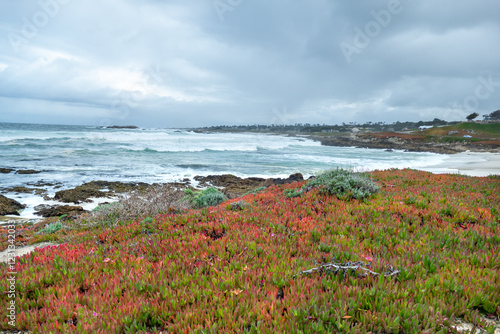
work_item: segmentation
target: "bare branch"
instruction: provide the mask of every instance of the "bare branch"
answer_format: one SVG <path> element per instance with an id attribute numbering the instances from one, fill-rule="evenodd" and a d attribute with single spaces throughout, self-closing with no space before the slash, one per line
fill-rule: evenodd
<path id="1" fill-rule="evenodd" d="M 334 262 L 321 264 L 317 267 L 308 270 L 302 271 L 298 274 L 304 275 L 308 275 L 312 274 L 316 272 L 325 273 L 331 273 L 336 274 L 341 271 L 344 277 L 349 270 L 353 270 L 358 273 L 359 277 L 364 277 L 370 274 L 374 276 L 378 276 L 382 274 L 373 271 L 367 268 L 370 265 L 360 261 L 357 262 L 335 263 Z M 383 273 L 384 276 L 389 277 L 397 275 L 400 271 L 389 265 L 386 265 L 387 271 Z M 359 273 L 358 270 L 362 270 L 362 273 Z"/>

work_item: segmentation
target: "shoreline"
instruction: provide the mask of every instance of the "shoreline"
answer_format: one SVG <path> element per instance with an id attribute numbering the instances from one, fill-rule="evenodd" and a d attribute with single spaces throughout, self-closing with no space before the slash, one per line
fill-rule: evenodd
<path id="1" fill-rule="evenodd" d="M 467 151 L 445 156 L 444 160 L 434 165 L 418 168 L 418 170 L 426 171 L 435 174 L 457 174 L 475 177 L 487 177 L 493 175 L 500 175 L 500 153 L 490 152 L 471 152 Z M 245 177 L 244 178 L 235 176 L 228 177 L 229 174 L 205 176 L 195 176 L 187 182 L 168 182 L 160 184 L 142 184 L 146 187 L 162 186 L 175 187 L 181 189 L 193 188 L 195 189 L 210 186 L 214 186 L 223 189 L 236 189 L 240 193 L 253 187 L 256 188 L 264 184 L 270 185 L 279 184 L 282 182 L 289 182 L 289 180 L 300 181 L 302 174 L 299 173 L 290 175 L 287 179 Z M 115 202 L 124 195 L 137 189 L 130 187 L 131 183 L 121 181 L 107 182 L 95 180 L 63 191 L 71 192 L 89 185 L 94 189 L 96 183 L 103 182 L 106 186 L 110 183 L 115 183 L 119 186 L 122 185 L 127 191 L 110 192 L 108 196 L 96 197 L 91 196 L 83 198 L 73 202 L 66 202 L 53 199 L 43 201 L 39 198 L 35 203 L 54 207 L 62 207 L 67 206 L 71 208 L 79 207 L 87 212 L 92 210 L 103 203 L 111 202 Z M 4 225 L 8 222 L 14 222 L 21 224 L 32 221 L 43 220 L 47 218 L 35 214 L 36 210 L 32 200 L 27 200 L 19 203 L 27 205 L 19 216 L 11 215 L 0 215 L 0 225 Z M 12 198 L 12 193 L 6 192 L 1 194 L 8 198 Z M 366 170 L 360 167 L 359 171 L 367 172 L 384 169 Z M 300 178 L 295 178 L 292 176 L 300 174 Z"/>
<path id="2" fill-rule="evenodd" d="M 330 136 L 313 134 L 311 135 L 303 135 L 303 137 L 319 142 L 324 146 L 349 147 L 394 150 L 404 150 L 410 152 L 422 152 L 444 154 L 454 154 L 470 152 L 485 153 L 500 153 L 500 146 L 491 144 L 468 142 L 451 142 L 423 141 L 420 137 L 418 139 L 411 135 L 403 133 L 381 133 L 376 135 L 356 135 L 352 134 L 346 135 L 338 135 Z"/>

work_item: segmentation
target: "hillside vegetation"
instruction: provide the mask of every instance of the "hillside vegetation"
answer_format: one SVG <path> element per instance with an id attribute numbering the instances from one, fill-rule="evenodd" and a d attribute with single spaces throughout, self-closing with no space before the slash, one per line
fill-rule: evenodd
<path id="1" fill-rule="evenodd" d="M 441 127 L 437 127 L 429 129 L 423 132 L 429 135 L 437 135 L 442 136 L 446 135 L 449 131 L 458 131 L 457 135 L 464 135 L 472 133 L 474 137 L 491 138 L 500 138 L 500 123 L 496 123 L 484 124 L 469 122 L 459 123 L 459 124 Z"/>
<path id="2" fill-rule="evenodd" d="M 481 178 L 452 175 L 438 175 L 412 170 L 390 170 L 366 174 L 378 187 L 362 200 L 347 196 L 332 196 L 318 185 L 294 197 L 286 194 L 298 193 L 307 182 L 276 186 L 208 208 L 179 211 L 130 222 L 121 221 L 113 225 L 78 225 L 66 221 L 63 228 L 50 234 L 50 238 L 64 243 L 56 247 L 47 247 L 19 259 L 14 270 L 18 272 L 16 282 L 17 328 L 42 333 L 331 333 L 453 333 L 458 318 L 491 332 L 495 329 L 486 319 L 498 319 L 500 312 L 500 228 L 499 220 L 500 178 L 494 176 Z M 22 230 L 23 239 L 32 243 L 47 239 L 47 234 L 36 232 L 36 226 Z M 6 305 L 6 284 L 0 284 L 1 305 Z M 7 269 L 2 264 L 1 279 L 6 283 Z M 3 316 L 0 329 L 11 329 Z M 2 230 L 2 246 L 6 247 L 6 230 Z"/>

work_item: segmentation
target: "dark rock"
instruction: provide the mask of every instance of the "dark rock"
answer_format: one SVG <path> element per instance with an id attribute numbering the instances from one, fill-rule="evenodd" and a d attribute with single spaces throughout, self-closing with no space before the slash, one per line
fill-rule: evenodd
<path id="1" fill-rule="evenodd" d="M 37 174 L 41 173 L 41 171 L 31 170 L 18 170 L 17 169 L 16 174 Z"/>
<path id="2" fill-rule="evenodd" d="M 92 197 L 98 198 L 105 197 L 109 195 L 99 190 L 85 188 L 81 186 L 79 186 L 73 189 L 65 190 L 56 192 L 54 199 L 66 203 L 71 203 L 92 202 L 88 199 Z"/>
<path id="3" fill-rule="evenodd" d="M 389 152 L 394 152 L 394 150 L 392 149 L 387 149 L 384 151 Z"/>
<path id="4" fill-rule="evenodd" d="M 139 127 L 137 126 L 128 125 L 124 126 L 112 125 L 114 126 L 109 126 L 105 128 L 108 129 L 139 129 Z"/>
<path id="5" fill-rule="evenodd" d="M 45 189 L 33 188 L 29 188 L 22 186 L 15 186 L 17 187 L 3 188 L 2 191 L 5 192 L 22 193 L 31 194 L 35 194 L 41 196 L 42 196 L 46 195 L 47 191 Z"/>
<path id="6" fill-rule="evenodd" d="M 244 194 L 257 188 L 263 186 L 268 187 L 270 186 L 303 181 L 303 176 L 299 173 L 293 174 L 287 179 L 275 178 L 266 179 L 253 177 L 243 179 L 229 174 L 221 175 L 197 176 L 193 178 L 200 183 L 200 186 L 212 186 L 224 188 L 222 191 L 229 199 L 240 197 Z"/>
<path id="7" fill-rule="evenodd" d="M 57 186 L 55 185 L 61 186 L 61 183 L 56 183 L 46 182 L 42 180 L 40 180 L 36 182 L 31 182 L 26 184 L 37 187 L 50 187 Z"/>
<path id="8" fill-rule="evenodd" d="M 21 204 L 18 202 L 12 199 L 6 197 L 2 195 L 0 195 L 0 216 L 7 215 L 19 215 L 19 211 L 23 210 L 26 206 Z"/>
<path id="9" fill-rule="evenodd" d="M 63 215 L 76 215 L 84 213 L 86 211 L 80 206 L 70 206 L 66 205 L 64 206 L 54 205 L 55 206 L 48 205 L 39 205 L 35 207 L 36 212 L 34 213 L 45 218 L 54 217 L 59 217 Z"/>
<path id="10" fill-rule="evenodd" d="M 35 193 L 33 192 L 40 189 L 33 188 L 29 188 L 22 186 L 15 186 L 17 187 L 4 188 L 1 190 L 5 192 L 24 193 L 28 194 Z"/>
<path id="11" fill-rule="evenodd" d="M 156 184 L 151 185 L 141 182 L 129 182 L 131 183 L 105 181 L 98 180 L 100 181 L 92 181 L 76 187 L 74 189 L 64 190 L 56 192 L 54 199 L 67 203 L 71 203 L 90 202 L 87 198 L 93 197 L 98 198 L 114 196 L 115 194 L 126 193 L 134 191 L 143 192 Z M 185 188 L 187 185 L 180 183 L 172 183 L 172 185 L 176 185 L 181 188 Z M 105 189 L 108 191 L 103 191 Z"/>
<path id="12" fill-rule="evenodd" d="M 6 168 L 0 168 L 0 173 L 7 174 L 13 171 L 14 171 L 14 169 Z"/>

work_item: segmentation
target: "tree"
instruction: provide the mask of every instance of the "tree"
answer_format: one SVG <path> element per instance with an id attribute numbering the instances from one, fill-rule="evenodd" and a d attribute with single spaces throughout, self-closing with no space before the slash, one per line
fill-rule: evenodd
<path id="1" fill-rule="evenodd" d="M 470 121 L 471 121 L 479 116 L 479 114 L 475 112 L 471 114 L 466 117 L 467 120 Z"/>
<path id="2" fill-rule="evenodd" d="M 489 114 L 483 116 L 485 120 L 500 120 L 500 110 L 497 110 Z"/>

